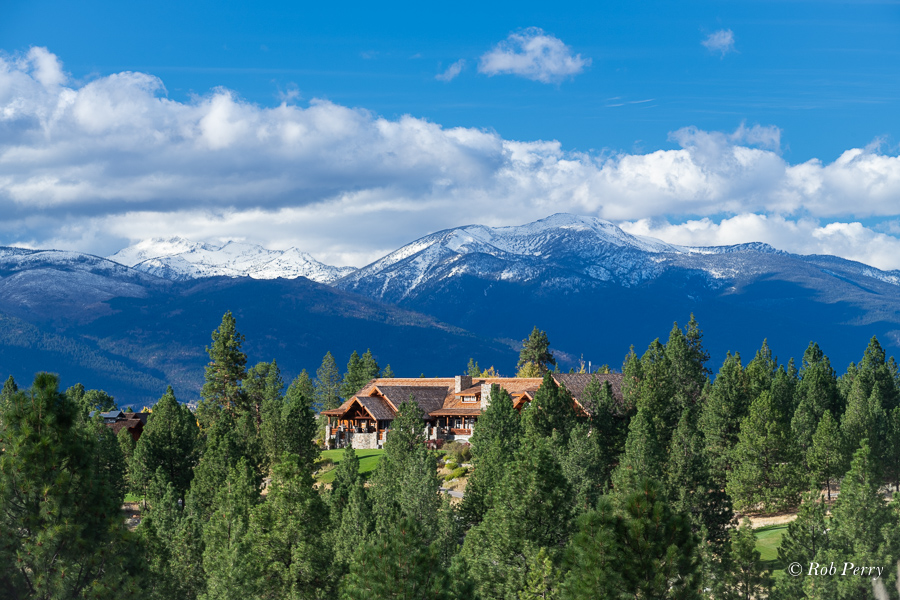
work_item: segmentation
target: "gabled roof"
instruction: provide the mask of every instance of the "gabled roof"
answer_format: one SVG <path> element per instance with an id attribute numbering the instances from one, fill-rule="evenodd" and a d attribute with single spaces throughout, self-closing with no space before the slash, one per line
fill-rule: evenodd
<path id="1" fill-rule="evenodd" d="M 396 414 L 387 402 L 379 396 L 356 396 L 355 398 L 369 413 L 375 420 L 393 420 Z"/>
<path id="2" fill-rule="evenodd" d="M 379 383 L 376 388 L 397 410 L 404 401 L 413 400 L 426 415 L 442 408 L 450 390 L 447 386 L 406 386 L 384 385 Z"/>

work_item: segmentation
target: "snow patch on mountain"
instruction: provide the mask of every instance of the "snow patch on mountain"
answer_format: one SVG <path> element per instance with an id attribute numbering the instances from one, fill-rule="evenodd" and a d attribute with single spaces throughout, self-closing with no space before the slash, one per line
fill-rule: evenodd
<path id="1" fill-rule="evenodd" d="M 112 255 L 108 259 L 127 265 L 144 272 L 175 281 L 216 276 L 237 277 L 248 276 L 256 279 L 293 278 L 302 277 L 328 284 L 356 270 L 351 267 L 333 267 L 319 262 L 310 255 L 295 248 L 282 251 L 270 250 L 255 244 L 230 241 L 221 246 L 195 242 L 179 237 L 155 238 L 139 242 Z"/>

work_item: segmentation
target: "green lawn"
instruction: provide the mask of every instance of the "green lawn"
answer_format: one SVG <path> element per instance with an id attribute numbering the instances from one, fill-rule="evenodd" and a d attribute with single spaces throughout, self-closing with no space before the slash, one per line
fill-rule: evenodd
<path id="1" fill-rule="evenodd" d="M 385 450 L 356 450 L 356 455 L 360 461 L 360 473 L 363 474 L 364 478 L 368 478 L 369 474 L 375 469 Z M 321 452 L 321 458 L 329 458 L 335 463 L 335 469 L 332 469 L 317 477 L 317 481 L 325 483 L 331 483 L 335 476 L 336 468 L 343 458 L 344 450 L 327 450 Z"/>
<path id="2" fill-rule="evenodd" d="M 762 527 L 754 530 L 757 539 L 756 548 L 760 553 L 764 566 L 772 571 L 781 570 L 787 566 L 778 560 L 778 551 L 783 535 L 787 532 L 788 524 L 780 524 Z"/>

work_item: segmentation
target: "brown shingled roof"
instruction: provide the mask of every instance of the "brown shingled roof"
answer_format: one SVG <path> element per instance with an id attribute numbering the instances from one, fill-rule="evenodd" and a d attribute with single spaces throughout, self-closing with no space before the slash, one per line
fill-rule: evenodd
<path id="1" fill-rule="evenodd" d="M 393 405 L 399 409 L 400 404 L 411 399 L 418 404 L 422 411 L 427 415 L 434 411 L 442 408 L 451 389 L 446 386 L 405 386 L 383 385 L 379 384 L 377 388 Z"/>
<path id="2" fill-rule="evenodd" d="M 361 403 L 376 420 L 393 420 L 397 414 L 394 411 L 386 401 L 380 397 L 376 396 L 356 396 L 355 398 Z"/>

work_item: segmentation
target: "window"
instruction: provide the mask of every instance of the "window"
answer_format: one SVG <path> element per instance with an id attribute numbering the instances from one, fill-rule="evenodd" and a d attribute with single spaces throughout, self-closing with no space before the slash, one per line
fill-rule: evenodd
<path id="1" fill-rule="evenodd" d="M 476 396 L 463 396 L 462 399 L 463 402 L 476 402 Z"/>

